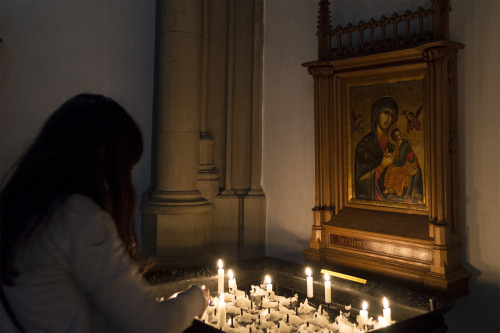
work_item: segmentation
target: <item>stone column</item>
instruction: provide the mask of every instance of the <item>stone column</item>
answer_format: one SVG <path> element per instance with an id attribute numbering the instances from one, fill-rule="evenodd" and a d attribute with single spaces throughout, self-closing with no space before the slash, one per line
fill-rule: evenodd
<path id="1" fill-rule="evenodd" d="M 224 24 L 224 20 L 219 17 L 210 17 L 213 3 L 209 3 L 209 0 L 203 0 L 204 5 L 203 18 L 203 32 L 201 78 L 201 103 L 200 126 L 200 150 L 199 159 L 198 188 L 204 198 L 205 198 L 212 204 L 219 192 L 219 181 L 220 177 L 215 167 L 213 147 L 215 142 L 214 138 L 208 131 L 208 111 L 209 107 L 208 98 L 213 91 L 213 87 L 209 87 L 209 66 L 213 65 L 210 61 L 210 50 L 213 46 L 210 40 L 210 34 L 211 30 L 218 31 L 216 27 L 210 26 L 211 19 L 220 24 Z M 219 7 L 214 11 L 219 15 L 224 15 L 224 6 L 221 11 Z M 224 91 L 223 86 L 219 81 L 219 87 L 214 87 L 218 91 Z M 223 5 L 222 1 L 218 1 L 216 5 Z M 225 36 L 219 33 L 219 39 Z"/>
<path id="2" fill-rule="evenodd" d="M 159 1 L 157 7 L 159 23 L 157 41 L 158 54 L 157 73 L 157 117 L 155 182 L 149 192 L 145 193 L 141 209 L 143 214 L 143 251 L 147 254 L 155 255 L 162 267 L 181 267 L 202 263 L 210 256 L 211 244 L 211 227 L 213 212 L 213 206 L 202 197 L 197 187 L 197 177 L 199 169 L 201 90 L 200 80 L 202 69 L 203 0 L 169 0 Z"/>
<path id="3" fill-rule="evenodd" d="M 261 187 L 262 93 L 263 0 L 169 0 L 158 2 L 158 14 L 156 83 L 157 93 L 153 150 L 156 154 L 152 167 L 152 187 L 144 194 L 142 207 L 143 217 L 143 252 L 157 257 L 163 266 L 179 267 L 201 264 L 217 256 L 227 261 L 265 256 L 265 196 Z"/>
<path id="4" fill-rule="evenodd" d="M 227 62 L 227 85 L 226 104 L 224 172 L 222 182 L 223 191 L 215 199 L 214 245 L 217 252 L 232 260 L 265 256 L 265 221 L 266 199 L 260 184 L 262 157 L 261 147 L 262 139 L 262 58 L 263 36 L 263 0 L 248 1 L 228 1 Z"/>

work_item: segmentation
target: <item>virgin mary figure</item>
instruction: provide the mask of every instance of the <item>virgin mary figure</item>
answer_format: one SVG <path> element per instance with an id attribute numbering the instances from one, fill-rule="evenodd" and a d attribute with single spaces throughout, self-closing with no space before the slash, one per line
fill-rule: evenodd
<path id="1" fill-rule="evenodd" d="M 398 120 L 398 104 L 394 98 L 390 97 L 381 97 L 372 104 L 371 113 L 371 131 L 359 141 L 356 147 L 355 154 L 355 166 L 354 170 L 355 190 L 355 198 L 360 199 L 374 201 L 388 201 L 421 203 L 422 199 L 422 174 L 420 168 L 412 177 L 402 196 L 395 195 L 393 191 L 386 191 L 384 181 L 388 166 L 393 164 L 396 158 L 395 145 L 389 141 L 389 128 Z"/>

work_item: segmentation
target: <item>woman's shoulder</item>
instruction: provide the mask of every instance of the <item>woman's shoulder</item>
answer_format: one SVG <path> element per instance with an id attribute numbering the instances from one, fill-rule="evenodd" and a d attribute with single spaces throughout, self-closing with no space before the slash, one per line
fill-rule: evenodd
<path id="1" fill-rule="evenodd" d="M 110 232 L 114 232 L 115 227 L 112 218 L 109 213 L 103 209 L 92 199 L 86 196 L 79 194 L 72 194 L 66 198 L 56 210 L 52 220 L 54 227 L 58 229 L 62 229 L 67 232 L 79 238 L 92 235 L 96 239 L 108 236 Z"/>
<path id="2" fill-rule="evenodd" d="M 65 217 L 73 217 L 78 219 L 103 218 L 110 218 L 109 213 L 96 203 L 93 199 L 83 195 L 79 194 L 71 194 L 63 200 L 60 206 L 56 208 L 56 215 L 65 215 Z"/>
<path id="3" fill-rule="evenodd" d="M 65 210 L 69 211 L 73 211 L 81 213 L 87 212 L 92 213 L 92 212 L 97 213 L 103 210 L 94 200 L 88 197 L 81 194 L 75 194 L 72 194 L 65 198 L 61 206 Z"/>
<path id="4" fill-rule="evenodd" d="M 18 262 L 20 269 L 31 271 L 36 267 L 64 267 L 72 263 L 90 245 L 101 243 L 105 240 L 116 237 L 116 228 L 110 215 L 102 209 L 91 199 L 82 195 L 70 195 L 63 200 L 53 211 L 49 218 L 27 237 L 18 255 Z"/>

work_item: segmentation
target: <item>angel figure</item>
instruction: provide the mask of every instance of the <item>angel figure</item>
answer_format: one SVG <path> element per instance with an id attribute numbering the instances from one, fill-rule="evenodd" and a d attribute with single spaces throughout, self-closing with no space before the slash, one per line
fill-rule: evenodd
<path id="1" fill-rule="evenodd" d="M 411 129 L 416 129 L 414 130 L 419 131 L 421 130 L 421 125 L 418 118 L 422 110 L 422 105 L 415 113 L 411 112 L 407 112 L 409 111 L 404 109 L 402 113 L 406 116 L 408 122 L 407 125 L 407 129 L 408 133 Z"/>
<path id="2" fill-rule="evenodd" d="M 357 131 L 360 133 L 363 133 L 364 131 L 363 117 L 361 114 L 357 115 L 351 110 L 351 120 L 352 122 L 351 129 L 353 133 Z"/>

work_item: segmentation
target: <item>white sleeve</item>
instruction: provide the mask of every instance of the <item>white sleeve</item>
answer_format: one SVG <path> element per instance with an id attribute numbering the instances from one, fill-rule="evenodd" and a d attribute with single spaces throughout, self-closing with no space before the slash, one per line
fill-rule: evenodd
<path id="1" fill-rule="evenodd" d="M 122 331 L 165 332 L 181 332 L 192 324 L 194 316 L 201 314 L 205 306 L 205 300 L 202 290 L 198 287 L 192 287 L 175 298 L 160 302 L 156 302 L 153 295 L 148 291 L 149 287 L 147 283 L 139 278 L 136 266 L 129 257 L 121 240 L 118 235 L 113 221 L 109 214 L 102 211 L 92 216 L 86 216 L 86 221 L 76 225 L 72 230 L 73 245 L 71 253 L 76 282 L 80 285 L 97 312 L 101 314 Z"/>

